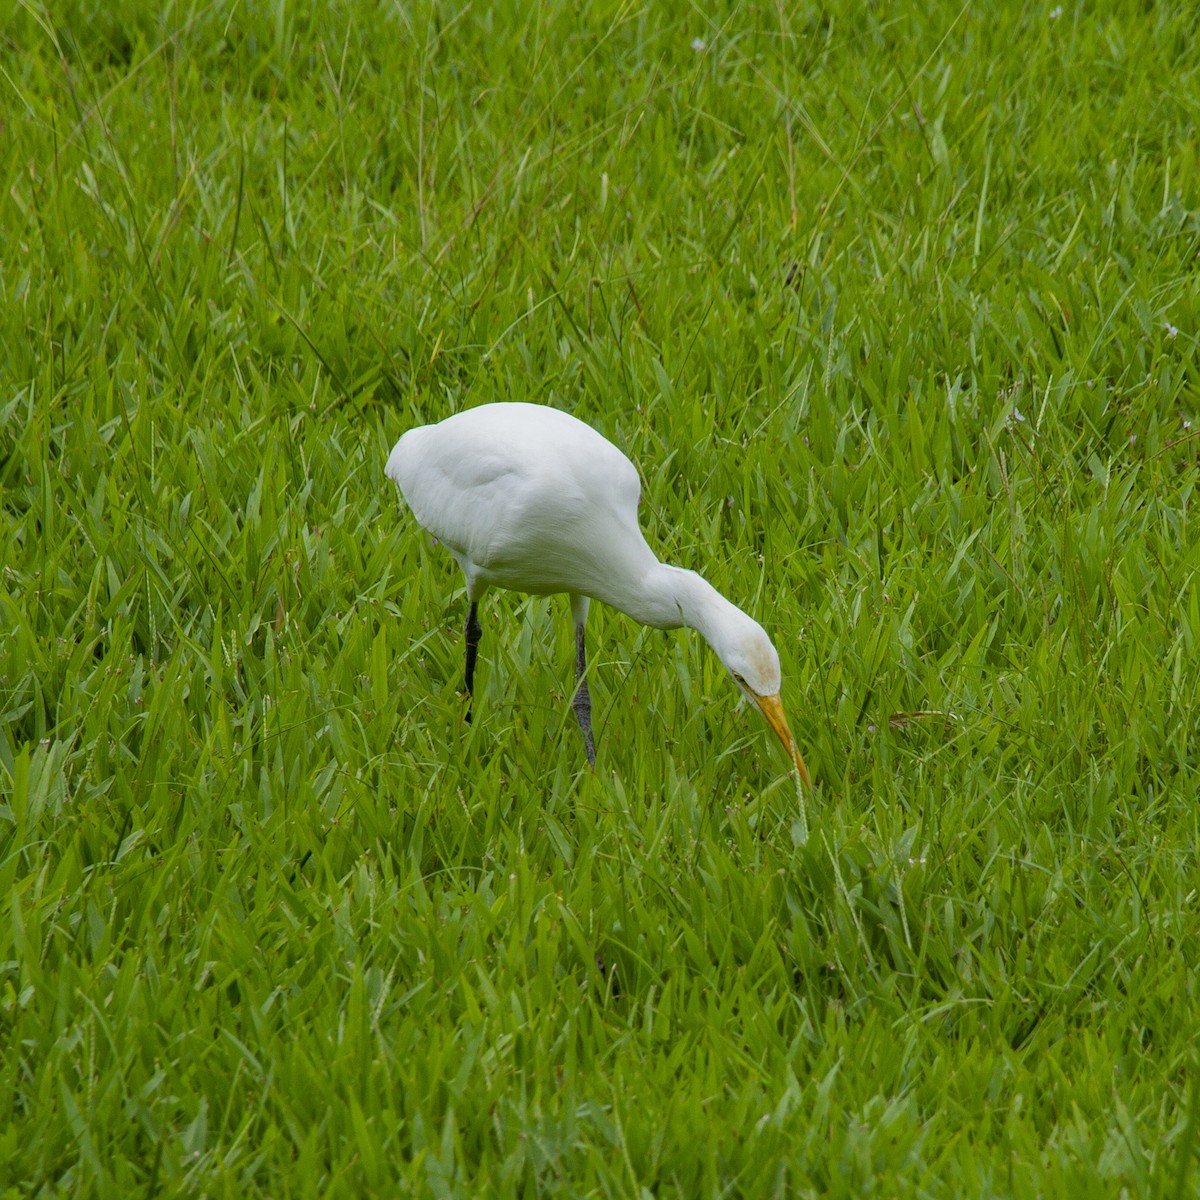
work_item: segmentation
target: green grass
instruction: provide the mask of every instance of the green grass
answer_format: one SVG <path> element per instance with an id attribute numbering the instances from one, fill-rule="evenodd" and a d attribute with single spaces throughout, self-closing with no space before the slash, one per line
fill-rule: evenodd
<path id="1" fill-rule="evenodd" d="M 1200 775 L 1200 540 L 1194 527 L 1200 467 L 1200 45 L 1188 5 L 668 5 L 183 3 L 10 4 L 0 33 L 0 1196 L 155 1196 L 1180 1196 L 1197 1191 Z M 646 532 L 666 559 L 699 569 L 777 637 L 792 724 L 818 785 L 800 804 L 780 749 L 694 634 L 665 635 L 592 609 L 598 772 L 589 775 L 569 705 L 571 645 L 565 602 L 489 596 L 474 725 L 462 722 L 462 588 L 457 568 L 415 528 L 382 470 L 388 447 L 406 427 L 491 399 L 546 400 L 591 421 L 642 465 Z"/>

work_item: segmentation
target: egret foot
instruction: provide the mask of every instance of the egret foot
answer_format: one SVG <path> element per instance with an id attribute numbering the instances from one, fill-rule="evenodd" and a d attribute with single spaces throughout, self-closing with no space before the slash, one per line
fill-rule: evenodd
<path id="1" fill-rule="evenodd" d="M 465 718 L 468 723 L 472 720 L 473 683 L 478 647 L 482 631 L 477 615 L 477 603 L 473 600 L 469 606 L 465 628 L 466 657 L 465 668 L 465 684 L 468 700 Z"/>
<path id="2" fill-rule="evenodd" d="M 585 746 L 590 768 L 595 769 L 595 750 L 591 722 L 591 699 L 586 674 L 585 626 L 577 623 L 575 628 L 577 677 L 578 681 L 573 703 L 573 708 L 584 738 Z"/>

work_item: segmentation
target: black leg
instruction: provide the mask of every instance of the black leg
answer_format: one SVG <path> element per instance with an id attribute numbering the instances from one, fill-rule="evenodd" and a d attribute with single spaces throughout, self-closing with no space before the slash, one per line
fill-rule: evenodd
<path id="1" fill-rule="evenodd" d="M 472 719 L 471 704 L 473 693 L 473 684 L 478 646 L 482 633 L 482 629 L 477 616 L 477 602 L 470 601 L 465 628 L 466 657 L 465 670 L 465 686 L 468 697 L 466 719 L 469 723 Z"/>
<path id="2" fill-rule="evenodd" d="M 595 752 L 591 721 L 591 701 L 586 675 L 585 625 L 579 622 L 575 627 L 577 681 L 577 686 L 573 702 L 573 707 L 584 738 L 589 765 L 594 769 L 595 765 Z"/>

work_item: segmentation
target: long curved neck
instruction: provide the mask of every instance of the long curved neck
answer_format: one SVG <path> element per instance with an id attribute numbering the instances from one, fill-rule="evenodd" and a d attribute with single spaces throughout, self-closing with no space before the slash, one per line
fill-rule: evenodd
<path id="1" fill-rule="evenodd" d="M 641 578 L 636 589 L 624 592 L 619 598 L 600 596 L 596 597 L 619 609 L 639 622 L 659 629 L 672 629 L 684 626 L 694 629 L 712 643 L 714 628 L 730 610 L 740 614 L 738 609 L 702 577 L 693 571 L 656 562 Z"/>

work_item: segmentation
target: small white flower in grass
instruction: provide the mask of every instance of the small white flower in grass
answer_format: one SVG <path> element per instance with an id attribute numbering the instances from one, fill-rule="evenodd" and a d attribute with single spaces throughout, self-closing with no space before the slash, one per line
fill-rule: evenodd
<path id="1" fill-rule="evenodd" d="M 1012 411 L 1012 417 L 1015 421 L 1023 423 L 1026 421 L 1025 417 L 1015 405 Z"/>
<path id="2" fill-rule="evenodd" d="M 1053 21 L 1059 19 L 1063 14 L 1063 7 L 1060 4 L 1049 12 L 1049 19 Z"/>
<path id="3" fill-rule="evenodd" d="M 1168 338 L 1173 338 L 1177 336 L 1179 332 L 1178 328 L 1169 322 L 1165 322 L 1165 328 Z"/>
<path id="4" fill-rule="evenodd" d="M 691 48 L 698 53 L 703 51 L 707 48 L 704 40 L 697 36 L 692 39 Z"/>
<path id="5" fill-rule="evenodd" d="M 1135 444 L 1137 439 L 1137 434 L 1131 434 L 1129 438 L 1129 443 L 1131 446 Z"/>

